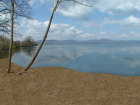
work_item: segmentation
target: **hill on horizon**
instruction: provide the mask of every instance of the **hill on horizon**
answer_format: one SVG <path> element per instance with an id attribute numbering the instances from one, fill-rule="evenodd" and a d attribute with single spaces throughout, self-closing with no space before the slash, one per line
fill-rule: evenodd
<path id="1" fill-rule="evenodd" d="M 46 40 L 44 44 L 48 44 L 46 43 L 52 44 L 57 43 L 61 44 L 66 43 L 140 43 L 140 40 L 114 40 L 102 38 L 103 39 L 99 39 L 87 40 Z M 42 40 L 39 40 L 35 42 L 38 44 L 41 44 Z"/>

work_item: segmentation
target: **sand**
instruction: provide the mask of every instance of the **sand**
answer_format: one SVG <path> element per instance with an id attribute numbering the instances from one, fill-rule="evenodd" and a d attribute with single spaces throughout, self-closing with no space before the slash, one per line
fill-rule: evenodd
<path id="1" fill-rule="evenodd" d="M 120 76 L 108 74 L 88 73 L 78 72 L 73 70 L 60 67 L 46 67 L 32 68 L 27 71 L 27 73 L 24 73 L 20 76 L 16 74 L 25 68 L 12 63 L 12 66 L 11 73 L 7 73 L 6 71 L 8 68 L 8 58 L 3 58 L 5 59 L 0 59 L 0 105 L 140 105 L 140 77 L 124 76 Z"/>

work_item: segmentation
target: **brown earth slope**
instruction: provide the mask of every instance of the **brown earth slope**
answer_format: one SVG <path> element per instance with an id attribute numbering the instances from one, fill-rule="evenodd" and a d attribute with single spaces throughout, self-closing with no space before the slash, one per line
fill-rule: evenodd
<path id="1" fill-rule="evenodd" d="M 12 68 L 11 73 L 7 73 L 6 71 L 8 67 L 8 60 L 9 59 L 5 58 L 4 59 L 0 59 L 0 105 L 140 105 L 140 77 L 130 77 L 120 76 L 108 74 L 84 73 L 64 68 L 58 67 L 46 67 L 32 68 L 27 71 L 28 72 L 23 74 L 20 76 L 16 74 L 20 71 L 24 69 L 21 67 L 13 63 L 12 64 Z"/>

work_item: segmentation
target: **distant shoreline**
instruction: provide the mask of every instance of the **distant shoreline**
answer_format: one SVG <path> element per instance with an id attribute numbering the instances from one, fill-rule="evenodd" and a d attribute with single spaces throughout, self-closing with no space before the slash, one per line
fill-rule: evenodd
<path id="1" fill-rule="evenodd" d="M 46 40 L 44 44 L 56 44 L 54 43 L 59 44 L 67 43 L 65 44 L 70 43 L 78 43 L 76 44 L 80 43 L 78 44 L 83 43 L 94 43 L 92 44 L 99 43 L 111 43 L 109 44 L 114 43 L 135 43 L 140 44 L 140 40 L 116 40 L 104 39 L 105 38 L 98 40 L 87 40 L 83 41 L 77 40 Z M 39 44 L 43 41 L 41 40 L 36 41 L 37 44 Z"/>

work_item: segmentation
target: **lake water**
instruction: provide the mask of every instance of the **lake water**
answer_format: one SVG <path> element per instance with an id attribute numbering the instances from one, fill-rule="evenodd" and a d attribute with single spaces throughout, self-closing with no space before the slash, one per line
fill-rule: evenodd
<path id="1" fill-rule="evenodd" d="M 71 69 L 82 72 L 102 73 L 106 73 L 118 75 L 129 76 L 139 76 L 140 74 L 140 44 L 49 44 L 43 46 L 38 56 L 32 66 L 33 67 L 55 66 L 57 66 Z M 37 47 L 27 48 L 22 48 L 15 51 L 14 52 L 12 58 L 12 62 L 13 62 L 21 66 L 26 67 L 32 58 L 35 53 L 36 49 L 37 51 L 38 45 Z"/>

